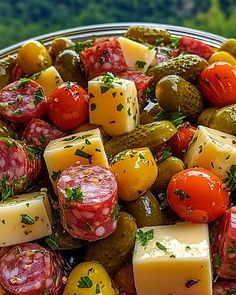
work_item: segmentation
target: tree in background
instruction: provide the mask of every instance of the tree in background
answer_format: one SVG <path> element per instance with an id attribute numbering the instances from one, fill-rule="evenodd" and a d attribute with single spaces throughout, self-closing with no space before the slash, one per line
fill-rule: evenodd
<path id="1" fill-rule="evenodd" d="M 203 1 L 195 0 L 128 0 L 118 0 L 114 1 L 108 0 L 102 0 L 98 1 L 94 0 L 23 0 L 0 0 L 0 36 L 0 48 L 13 44 L 22 40 L 57 30 L 83 25 L 116 22 L 145 22 L 166 23 L 170 24 L 181 25 L 204 30 L 229 37 L 235 37 L 236 17 L 236 11 L 235 0 L 207 0 Z"/>

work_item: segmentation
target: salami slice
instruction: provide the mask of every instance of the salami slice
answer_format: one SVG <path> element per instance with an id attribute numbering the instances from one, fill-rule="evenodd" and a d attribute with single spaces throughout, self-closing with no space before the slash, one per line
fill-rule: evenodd
<path id="1" fill-rule="evenodd" d="M 12 192 L 17 193 L 21 192 L 38 177 L 41 169 L 41 160 L 35 152 L 34 147 L 28 147 L 24 146 L 21 142 L 5 137 L 0 137 L 0 191 L 3 195 L 5 194 L 9 194 L 12 188 Z"/>
<path id="2" fill-rule="evenodd" d="M 98 166 L 86 165 L 80 165 L 78 166 L 73 166 L 63 171 L 57 184 L 57 186 L 59 197 L 59 202 L 61 210 L 61 217 L 63 226 L 73 237 L 91 241 L 97 240 L 105 237 L 111 234 L 116 229 L 117 223 L 116 215 L 118 191 L 115 177 L 110 170 Z"/>
<path id="3" fill-rule="evenodd" d="M 63 259 L 55 252 L 50 251 L 35 243 L 28 243 L 15 246 L 0 259 L 0 284 L 7 290 L 14 294 L 23 295 L 39 295 L 43 294 L 54 295 L 60 295 L 62 288 L 62 279 L 64 275 L 63 268 Z"/>
<path id="4" fill-rule="evenodd" d="M 46 110 L 46 99 L 43 88 L 36 82 L 32 80 L 26 78 L 22 78 L 20 81 L 16 81 L 8 85 L 0 90 L 0 114 L 7 120 L 16 123 L 25 123 L 29 122 L 33 118 L 41 118 L 44 114 Z"/>
<path id="5" fill-rule="evenodd" d="M 80 53 L 81 61 L 86 72 L 87 76 L 89 80 L 93 78 L 107 73 L 108 72 L 115 74 L 128 69 L 124 59 L 122 51 L 119 43 L 117 38 L 111 38 L 107 41 L 103 40 L 101 42 L 95 41 L 97 43 L 91 47 L 84 50 Z"/>
<path id="6" fill-rule="evenodd" d="M 50 124 L 40 119 L 34 118 L 28 123 L 28 124 L 25 129 L 23 134 L 22 137 L 24 139 L 30 144 L 35 146 L 39 146 L 45 148 L 51 140 L 52 140 L 65 136 L 66 134 L 60 131 L 56 128 Z"/>
<path id="7" fill-rule="evenodd" d="M 143 73 L 139 71 L 127 70 L 129 71 L 126 71 L 118 73 L 118 76 L 121 78 L 129 80 L 134 81 L 137 91 L 138 99 L 140 104 L 142 105 L 145 101 L 145 91 L 146 91 L 149 84 L 152 79 L 152 77 L 147 76 Z"/>
<path id="8" fill-rule="evenodd" d="M 178 50 L 179 53 L 184 52 L 186 52 L 190 54 L 194 54 L 198 55 L 203 58 L 207 59 L 211 58 L 210 57 L 214 52 L 213 48 L 212 48 L 206 44 L 201 41 L 194 38 L 188 37 L 181 37 L 180 40 L 180 42 Z"/>
<path id="9" fill-rule="evenodd" d="M 219 281 L 213 284 L 213 295 L 227 295 L 231 294 L 232 295 L 236 295 L 236 283 L 235 281 L 225 280 L 221 280 L 223 281 Z"/>
<path id="10" fill-rule="evenodd" d="M 213 259 L 215 268 L 217 275 L 223 278 L 230 279 L 236 279 L 236 206 L 229 208 L 226 213 L 223 219 L 220 221 L 219 228 L 213 247 L 212 246 L 213 252 Z"/>

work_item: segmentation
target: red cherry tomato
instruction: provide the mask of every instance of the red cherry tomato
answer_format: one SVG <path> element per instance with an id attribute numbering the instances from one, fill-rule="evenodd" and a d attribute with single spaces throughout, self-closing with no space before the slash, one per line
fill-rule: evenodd
<path id="1" fill-rule="evenodd" d="M 189 122 L 187 122 L 182 124 L 178 127 L 178 131 L 167 143 L 167 145 L 171 147 L 172 154 L 177 157 L 182 159 L 185 153 L 195 131 L 196 131 L 196 127 L 192 126 Z"/>
<path id="2" fill-rule="evenodd" d="M 225 62 L 215 62 L 203 70 L 200 75 L 199 84 L 200 88 L 202 92 L 210 102 L 214 106 L 221 107 L 236 103 L 236 67 L 229 64 Z"/>
<path id="3" fill-rule="evenodd" d="M 71 82 L 67 82 L 57 87 L 54 91 L 53 91 L 49 97 L 48 102 L 48 114 L 53 124 L 59 129 L 64 131 L 71 130 L 77 127 L 83 123 L 87 120 L 89 116 L 89 112 L 87 94 L 86 90 L 77 84 Z"/>
<path id="4" fill-rule="evenodd" d="M 219 218 L 225 213 L 229 202 L 229 198 L 228 194 L 224 189 L 224 184 L 218 177 L 211 172 L 203 168 L 190 168 L 175 174 L 171 179 L 168 185 L 167 194 L 168 201 L 171 207 L 179 217 L 187 221 L 198 222 L 210 222 Z"/>

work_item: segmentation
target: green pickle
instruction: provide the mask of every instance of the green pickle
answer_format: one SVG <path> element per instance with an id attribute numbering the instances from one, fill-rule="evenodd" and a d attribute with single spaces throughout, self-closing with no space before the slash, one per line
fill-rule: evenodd
<path id="1" fill-rule="evenodd" d="M 197 124 L 199 125 L 203 125 L 204 126 L 209 127 L 209 125 L 210 121 L 217 109 L 216 107 L 211 107 L 204 109 L 200 115 L 199 116 L 197 120 Z"/>
<path id="2" fill-rule="evenodd" d="M 121 212 L 116 231 L 114 233 L 107 237 L 98 241 L 90 243 L 87 249 L 85 256 L 85 260 L 90 261 L 97 261 L 101 263 L 105 268 L 109 274 L 113 274 L 117 272 L 128 260 L 131 257 L 133 248 L 135 243 L 135 239 L 137 228 L 134 218 L 129 214 L 125 212 Z"/>
<path id="3" fill-rule="evenodd" d="M 11 78 L 12 70 L 16 64 L 16 57 L 10 56 L 7 57 L 0 60 L 0 88 L 2 88 L 9 84 L 11 82 L 12 76 Z"/>
<path id="4" fill-rule="evenodd" d="M 171 36 L 169 32 L 160 29 L 154 28 L 147 26 L 143 26 L 137 25 L 139 26 L 133 26 L 129 27 L 125 35 L 125 37 L 132 39 L 141 43 L 146 43 L 152 45 L 156 45 L 156 40 L 161 40 L 163 45 L 167 45 L 169 44 L 171 40 Z"/>
<path id="5" fill-rule="evenodd" d="M 208 66 L 208 62 L 204 59 L 197 55 L 190 54 L 186 54 L 186 55 L 179 56 L 177 57 L 161 63 L 157 65 L 150 67 L 146 73 L 149 76 L 153 76 L 152 86 L 155 87 L 155 86 L 160 79 L 168 75 L 175 75 L 173 74 L 180 76 L 189 82 L 196 81 L 198 77 L 202 70 Z"/>
<path id="6" fill-rule="evenodd" d="M 153 194 L 149 191 L 147 191 L 144 195 L 137 199 L 137 200 L 129 202 L 126 203 L 128 210 L 128 211 L 135 219 L 138 228 L 141 228 L 147 226 L 163 225 L 168 224 L 168 222 L 164 214 L 160 210 L 159 204 Z"/>
<path id="7" fill-rule="evenodd" d="M 132 131 L 113 138 L 109 141 L 105 143 L 104 147 L 106 152 L 110 156 L 114 156 L 125 149 L 129 149 L 143 147 L 155 147 L 169 140 L 177 131 L 176 127 L 169 121 L 163 121 L 155 122 L 144 125 L 140 125 Z"/>

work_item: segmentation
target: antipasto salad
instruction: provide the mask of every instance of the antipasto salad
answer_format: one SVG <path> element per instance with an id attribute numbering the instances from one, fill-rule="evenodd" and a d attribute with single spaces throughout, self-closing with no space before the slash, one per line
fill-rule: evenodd
<path id="1" fill-rule="evenodd" d="M 236 167 L 236 39 L 230 39 L 222 43 L 220 48 L 213 48 L 199 40 L 187 36 L 175 37 L 166 31 L 144 26 L 131 26 L 123 36 L 100 37 L 76 43 L 65 37 L 56 37 L 48 47 L 35 40 L 31 40 L 22 45 L 15 56 L 0 59 L 0 294 L 37 295 L 168 295 L 172 294 L 191 295 L 221 295 L 236 294 L 236 201 L 235 197 Z"/>

